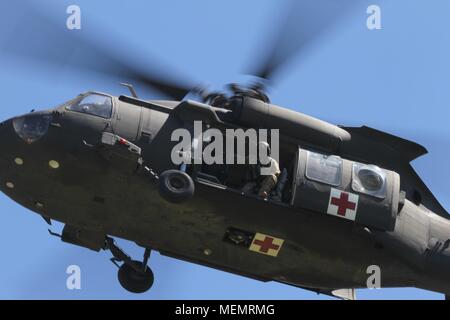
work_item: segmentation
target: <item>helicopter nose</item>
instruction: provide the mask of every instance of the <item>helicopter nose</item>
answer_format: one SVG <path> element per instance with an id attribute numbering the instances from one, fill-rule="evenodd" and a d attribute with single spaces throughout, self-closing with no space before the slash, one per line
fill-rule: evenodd
<path id="1" fill-rule="evenodd" d="M 51 111 L 43 111 L 41 112 L 35 112 L 11 118 L 0 123 L 0 159 L 9 160 L 14 156 L 24 152 L 28 152 L 29 148 L 28 147 L 44 137 L 48 131 L 52 117 Z M 0 169 L 4 170 L 4 166 Z"/>
<path id="2" fill-rule="evenodd" d="M 16 117 L 6 120 L 0 123 L 0 187 L 4 190 L 10 190 L 14 188 L 15 182 L 18 178 L 25 167 L 24 164 L 25 160 L 29 161 L 37 158 L 40 148 L 37 141 L 43 138 L 47 132 L 51 121 L 51 112 L 41 112 L 31 113 Z"/>
<path id="3" fill-rule="evenodd" d="M 17 141 L 16 135 L 14 130 L 13 121 L 14 118 L 11 118 L 0 123 L 0 161 L 4 161 L 8 160 L 16 147 Z M 1 166 L 0 170 L 5 170 L 4 166 Z"/>
<path id="4" fill-rule="evenodd" d="M 13 123 L 13 119 L 2 121 L 0 125 L 0 190 L 9 195 L 11 191 L 13 191 L 16 185 L 17 178 L 14 166 L 17 166 L 23 164 L 23 156 L 20 155 L 20 151 L 18 149 L 18 143 L 14 129 Z"/>
<path id="5" fill-rule="evenodd" d="M 13 127 L 14 131 L 18 137 L 28 144 L 32 144 L 42 138 L 48 131 L 49 127 L 52 117 L 50 113 L 51 112 L 43 111 L 41 112 L 35 112 L 31 113 L 21 116 L 13 118 L 11 122 Z"/>

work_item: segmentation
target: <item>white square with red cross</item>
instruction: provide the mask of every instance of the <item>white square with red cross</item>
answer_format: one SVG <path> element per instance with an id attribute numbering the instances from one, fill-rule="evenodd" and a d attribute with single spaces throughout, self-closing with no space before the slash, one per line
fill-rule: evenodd
<path id="1" fill-rule="evenodd" d="M 331 187 L 330 195 L 327 212 L 328 214 L 336 216 L 342 218 L 354 221 L 356 217 L 358 206 L 359 196 L 350 192 L 339 190 Z"/>
<path id="2" fill-rule="evenodd" d="M 278 238 L 268 235 L 257 232 L 254 237 L 249 249 L 251 251 L 274 257 L 277 257 L 281 249 L 285 239 Z"/>

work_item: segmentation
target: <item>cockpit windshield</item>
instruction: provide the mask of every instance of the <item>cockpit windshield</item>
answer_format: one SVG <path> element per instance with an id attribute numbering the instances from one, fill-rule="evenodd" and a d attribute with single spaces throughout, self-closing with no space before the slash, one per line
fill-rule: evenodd
<path id="1" fill-rule="evenodd" d="M 69 110 L 88 114 L 108 119 L 111 118 L 112 112 L 112 101 L 111 97 L 102 94 L 92 93 L 93 94 L 86 95 L 65 107 Z"/>

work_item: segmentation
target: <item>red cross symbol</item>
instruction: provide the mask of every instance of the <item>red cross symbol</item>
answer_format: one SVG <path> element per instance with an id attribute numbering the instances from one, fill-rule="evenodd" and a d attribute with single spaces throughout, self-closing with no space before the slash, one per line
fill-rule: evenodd
<path id="1" fill-rule="evenodd" d="M 253 244 L 260 246 L 259 252 L 260 251 L 264 253 L 267 253 L 270 249 L 277 250 L 281 247 L 280 246 L 273 243 L 274 238 L 266 236 L 263 241 L 256 239 L 253 242 Z"/>
<path id="2" fill-rule="evenodd" d="M 340 198 L 331 197 L 331 204 L 332 204 L 338 207 L 338 215 L 342 216 L 346 216 L 347 209 L 354 210 L 355 210 L 356 206 L 356 203 L 352 202 L 349 201 L 349 194 L 341 191 Z"/>

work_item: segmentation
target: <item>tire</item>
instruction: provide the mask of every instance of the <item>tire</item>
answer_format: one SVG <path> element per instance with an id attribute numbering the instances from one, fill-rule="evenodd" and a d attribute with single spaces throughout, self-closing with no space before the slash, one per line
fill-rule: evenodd
<path id="1" fill-rule="evenodd" d="M 162 198 L 172 203 L 181 203 L 186 201 L 192 198 L 194 194 L 195 189 L 193 180 L 189 175 L 184 172 L 177 170 L 167 170 L 162 173 L 159 180 L 159 192 Z"/>
<path id="2" fill-rule="evenodd" d="M 149 267 L 146 268 L 145 272 L 140 272 L 136 271 L 133 267 L 129 265 L 124 263 L 120 268 L 118 272 L 118 278 L 119 282 L 123 288 L 130 292 L 135 293 L 143 293 L 149 290 L 152 286 L 154 281 L 154 277 L 153 273 Z M 142 263 L 138 261 L 132 261 L 135 267 L 142 269 Z"/>

